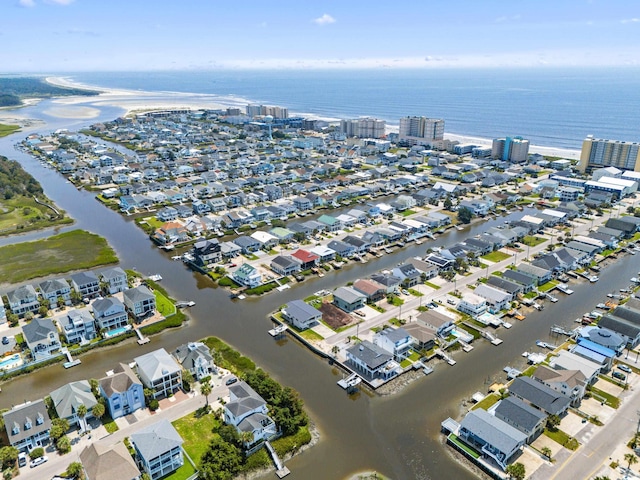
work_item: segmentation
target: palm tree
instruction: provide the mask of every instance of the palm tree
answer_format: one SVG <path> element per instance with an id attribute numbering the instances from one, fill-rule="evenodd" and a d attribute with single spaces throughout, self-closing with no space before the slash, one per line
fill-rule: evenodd
<path id="1" fill-rule="evenodd" d="M 98 402 L 92 409 L 92 413 L 95 418 L 101 419 L 104 415 L 106 410 L 104 405 L 102 403 Z"/>
<path id="2" fill-rule="evenodd" d="M 626 468 L 630 469 L 631 465 L 634 464 L 638 463 L 638 459 L 636 455 L 633 453 L 628 453 L 624 455 L 624 459 L 628 462 L 628 467 Z"/>
<path id="3" fill-rule="evenodd" d="M 546 446 L 541 449 L 542 454 L 545 456 L 550 460 L 551 460 L 552 452 L 550 448 Z"/>
<path id="4" fill-rule="evenodd" d="M 247 431 L 241 431 L 239 435 L 240 440 L 242 444 L 246 446 L 250 445 L 253 441 L 254 437 L 253 432 Z"/>
<path id="5" fill-rule="evenodd" d="M 208 399 L 208 395 L 211 393 L 212 389 L 211 385 L 209 382 L 205 382 L 207 383 L 202 384 L 200 388 L 201 394 L 205 396 L 205 400 L 206 402 L 205 407 L 207 410 L 209 406 Z"/>
<path id="6" fill-rule="evenodd" d="M 66 474 L 70 476 L 72 479 L 77 480 L 82 480 L 84 477 L 83 467 L 81 463 L 79 462 L 72 462 L 67 468 Z"/>
<path id="7" fill-rule="evenodd" d="M 78 417 L 80 422 L 81 432 L 84 432 L 86 429 L 86 425 L 85 418 L 88 412 L 87 408 L 84 404 L 80 404 L 77 409 L 76 413 Z"/>

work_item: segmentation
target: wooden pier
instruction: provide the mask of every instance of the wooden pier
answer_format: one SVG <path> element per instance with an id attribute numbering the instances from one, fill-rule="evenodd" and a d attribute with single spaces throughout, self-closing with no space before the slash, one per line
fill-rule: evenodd
<path id="1" fill-rule="evenodd" d="M 265 443 L 267 450 L 272 458 L 274 463 L 276 467 L 276 474 L 279 478 L 283 478 L 290 473 L 289 469 L 285 466 L 279 458 L 277 454 L 272 446 L 268 440 Z"/>
<path id="2" fill-rule="evenodd" d="M 63 364 L 64 368 L 67 369 L 75 366 L 80 364 L 81 360 L 80 359 L 76 359 L 74 360 L 71 355 L 71 354 L 67 348 L 64 348 L 60 351 L 67 357 L 68 361 L 64 363 Z"/>
<path id="3" fill-rule="evenodd" d="M 137 343 L 140 345 L 143 345 L 150 342 L 150 340 L 148 337 L 144 337 L 141 332 L 138 328 L 133 329 L 136 333 L 138 337 Z"/>

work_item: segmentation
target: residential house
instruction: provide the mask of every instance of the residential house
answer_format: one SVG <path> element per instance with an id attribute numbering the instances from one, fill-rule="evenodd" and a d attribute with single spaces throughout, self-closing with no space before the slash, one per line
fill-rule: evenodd
<path id="1" fill-rule="evenodd" d="M 112 295 L 119 292 L 122 292 L 128 288 L 127 274 L 121 267 L 114 267 L 104 270 L 99 274 L 102 282 L 103 282 L 109 295 Z"/>
<path id="2" fill-rule="evenodd" d="M 419 321 L 407 323 L 403 328 L 412 336 L 416 350 L 428 351 L 436 346 L 435 342 L 436 338 L 435 332 L 430 328 L 420 322 Z"/>
<path id="3" fill-rule="evenodd" d="M 355 253 L 360 255 L 364 255 L 370 250 L 371 246 L 370 242 L 364 239 L 354 235 L 346 235 L 342 240 L 342 242 L 352 246 L 355 248 Z"/>
<path id="4" fill-rule="evenodd" d="M 425 281 L 433 278 L 438 275 L 439 271 L 438 267 L 437 267 L 431 263 L 426 262 L 419 258 L 410 258 L 405 262 L 414 266 L 414 267 L 420 274 L 421 280 Z"/>
<path id="5" fill-rule="evenodd" d="M 50 318 L 35 318 L 30 322 L 22 327 L 23 335 L 29 349 L 35 361 L 47 359 L 60 350 L 61 345 L 57 329 Z"/>
<path id="6" fill-rule="evenodd" d="M 507 423 L 526 435 L 526 443 L 529 443 L 536 439 L 544 430 L 546 423 L 547 415 L 543 412 L 529 405 L 516 397 L 507 397 L 499 402 L 495 409 L 495 417 Z"/>
<path id="7" fill-rule="evenodd" d="M 326 262 L 331 261 L 335 258 L 336 252 L 330 248 L 326 246 L 322 245 L 317 245 L 319 246 L 314 247 L 310 250 L 312 254 L 316 254 L 319 258 L 319 262 L 322 263 Z"/>
<path id="8" fill-rule="evenodd" d="M 61 387 L 51 392 L 50 396 L 56 412 L 59 418 L 63 418 L 68 420 L 71 426 L 78 424 L 82 430 L 86 430 L 86 419 L 92 418 L 92 408 L 98 403 L 87 380 L 81 380 L 68 383 Z M 82 404 L 86 409 L 86 415 L 81 419 L 77 412 Z"/>
<path id="9" fill-rule="evenodd" d="M 241 381 L 229 387 L 229 401 L 224 406 L 224 420 L 226 424 L 233 425 L 240 433 L 245 432 L 252 434 L 252 441 L 245 444 L 247 446 L 269 439 L 277 434 L 277 426 L 268 415 L 268 409 L 266 401 L 245 382 Z"/>
<path id="10" fill-rule="evenodd" d="M 385 298 L 386 294 L 386 287 L 383 285 L 373 280 L 367 279 L 357 279 L 353 284 L 353 288 L 360 293 L 366 296 L 366 302 L 376 302 Z"/>
<path id="11" fill-rule="evenodd" d="M 131 314 L 138 320 L 139 320 L 146 316 L 154 313 L 156 308 L 156 301 L 154 293 L 149 288 L 144 285 L 140 285 L 140 286 L 125 290 L 123 295 L 124 303 Z"/>
<path id="12" fill-rule="evenodd" d="M 17 288 L 7 293 L 9 308 L 14 315 L 22 316 L 28 312 L 35 312 L 40 308 L 40 304 L 36 290 L 30 283 Z"/>
<path id="13" fill-rule="evenodd" d="M 108 332 L 125 327 L 128 323 L 128 316 L 124 305 L 117 297 L 108 297 L 106 298 L 98 299 L 93 302 L 91 306 L 93 311 L 93 315 L 98 325 L 98 330 Z"/>
<path id="14" fill-rule="evenodd" d="M 524 263 L 517 265 L 516 271 L 529 275 L 533 277 L 537 280 L 537 284 L 541 285 L 551 280 L 554 273 L 550 270 L 545 268 L 537 267 L 531 264 L 522 262 Z"/>
<path id="15" fill-rule="evenodd" d="M 279 239 L 273 235 L 267 232 L 261 231 L 256 231 L 249 236 L 260 243 L 260 248 L 268 251 L 279 244 Z"/>
<path id="16" fill-rule="evenodd" d="M 469 292 L 465 292 L 462 297 L 462 298 L 458 303 L 456 308 L 460 311 L 469 315 L 476 317 L 486 312 L 487 308 L 487 304 L 485 299 L 473 293 Z"/>
<path id="17" fill-rule="evenodd" d="M 318 263 L 320 257 L 312 252 L 303 249 L 299 249 L 293 253 L 292 257 L 296 258 L 301 263 L 300 268 L 304 271 L 315 267 Z"/>
<path id="18" fill-rule="evenodd" d="M 533 290 L 537 285 L 537 279 L 534 277 L 516 270 L 506 269 L 503 273 L 502 277 L 510 281 L 518 283 L 522 286 L 522 293 L 527 293 Z"/>
<path id="19" fill-rule="evenodd" d="M 86 480 L 138 480 L 140 476 L 140 472 L 126 446 L 121 442 L 109 445 L 99 442 L 95 442 L 88 445 L 80 454 L 80 458 L 84 471 Z"/>
<path id="20" fill-rule="evenodd" d="M 39 288 L 43 298 L 49 302 L 49 308 L 52 309 L 57 306 L 58 299 L 62 299 L 65 305 L 71 305 L 71 288 L 65 279 L 54 279 L 50 280 L 44 281 L 39 284 Z"/>
<path id="21" fill-rule="evenodd" d="M 61 315 L 56 317 L 60 329 L 68 344 L 84 344 L 89 342 L 97 336 L 95 321 L 87 307 L 80 309 L 72 309 L 65 312 Z"/>
<path id="22" fill-rule="evenodd" d="M 206 266 L 215 263 L 220 263 L 222 260 L 222 251 L 220 243 L 216 239 L 200 240 L 194 244 L 192 251 L 196 264 L 202 266 Z"/>
<path id="23" fill-rule="evenodd" d="M 363 307 L 365 302 L 366 296 L 351 287 L 340 287 L 334 291 L 333 298 L 333 304 L 344 311 L 350 313 Z"/>
<path id="24" fill-rule="evenodd" d="M 44 401 L 40 399 L 32 402 L 28 402 L 17 406 L 2 414 L 8 440 L 10 445 L 22 452 L 30 451 L 34 448 L 45 446 L 48 442 L 51 425 L 51 421 Z"/>
<path id="25" fill-rule="evenodd" d="M 164 348 L 162 348 L 134 358 L 137 368 L 137 373 L 145 387 L 154 390 L 154 397 L 167 397 L 171 395 L 182 388 L 182 370 L 179 364 L 167 352 Z"/>
<path id="26" fill-rule="evenodd" d="M 526 376 L 520 376 L 513 381 L 509 388 L 510 394 L 543 411 L 549 415 L 554 415 L 561 416 L 565 414 L 570 406 L 571 400 L 568 396 L 558 392 L 538 381 Z"/>
<path id="27" fill-rule="evenodd" d="M 145 406 L 144 390 L 143 385 L 132 369 L 127 364 L 119 364 L 112 372 L 108 372 L 108 376 L 99 379 L 99 390 L 102 397 L 106 399 L 106 405 L 109 416 L 113 419 L 128 415 Z"/>
<path id="28" fill-rule="evenodd" d="M 541 364 L 533 373 L 532 378 L 541 382 L 554 390 L 567 396 L 571 399 L 571 406 L 578 407 L 585 393 L 587 384 L 587 380 L 584 374 L 579 370 L 557 370 Z"/>
<path id="29" fill-rule="evenodd" d="M 287 228 L 279 227 L 275 227 L 268 232 L 277 238 L 280 243 L 284 243 L 289 242 L 294 238 L 295 233 Z"/>
<path id="30" fill-rule="evenodd" d="M 389 273 L 378 273 L 371 276 L 372 280 L 384 286 L 387 294 L 393 293 L 398 290 L 403 280 Z"/>
<path id="31" fill-rule="evenodd" d="M 419 271 L 410 263 L 404 263 L 392 269 L 392 274 L 402 280 L 402 286 L 405 288 L 409 288 L 414 286 L 420 283 L 421 276 Z"/>
<path id="32" fill-rule="evenodd" d="M 602 372 L 609 371 L 612 367 L 614 358 L 616 357 L 616 352 L 609 348 L 605 347 L 585 338 L 577 338 L 577 345 L 573 345 L 569 350 L 573 353 L 596 363 L 602 366 Z"/>
<path id="33" fill-rule="evenodd" d="M 257 240 L 249 236 L 240 236 L 233 240 L 233 242 L 240 247 L 243 254 L 250 254 L 257 251 L 261 249 L 262 243 Z"/>
<path id="34" fill-rule="evenodd" d="M 349 258 L 356 254 L 356 248 L 352 245 L 339 240 L 333 240 L 327 244 L 327 247 L 333 250 L 338 255 L 344 258 Z"/>
<path id="35" fill-rule="evenodd" d="M 586 380 L 587 384 L 592 384 L 596 382 L 601 371 L 601 365 L 585 358 L 577 355 L 567 350 L 560 350 L 557 356 L 551 357 L 549 366 L 555 370 L 570 370 L 568 371 L 578 370 L 583 374 Z"/>
<path id="36" fill-rule="evenodd" d="M 490 313 L 497 313 L 506 308 L 512 300 L 512 295 L 507 292 L 498 289 L 485 284 L 480 284 L 474 291 L 475 295 L 485 299 Z"/>
<path id="37" fill-rule="evenodd" d="M 100 282 L 96 274 L 92 271 L 87 271 L 85 272 L 81 272 L 71 275 L 71 283 L 74 289 L 84 298 L 92 298 L 100 294 Z"/>
<path id="38" fill-rule="evenodd" d="M 151 480 L 155 480 L 167 476 L 181 467 L 184 463 L 182 448 L 183 441 L 179 434 L 168 420 L 163 419 L 131 434 L 130 439 L 132 445 L 135 451 L 137 462 L 141 469 L 149 475 Z"/>
<path id="39" fill-rule="evenodd" d="M 512 301 L 520 293 L 524 290 L 521 284 L 507 280 L 495 275 L 490 275 L 487 280 L 486 285 L 490 286 L 495 288 L 506 292 L 510 294 Z"/>
<path id="40" fill-rule="evenodd" d="M 410 334 L 403 328 L 387 327 L 374 334 L 373 339 L 373 344 L 382 348 L 393 356 L 395 360 L 402 361 L 407 356 L 414 344 L 414 340 Z"/>
<path id="41" fill-rule="evenodd" d="M 232 273 L 232 279 L 239 284 L 250 288 L 254 288 L 262 284 L 262 276 L 255 267 L 248 263 L 244 263 L 239 267 Z"/>
<path id="42" fill-rule="evenodd" d="M 461 422 L 458 436 L 475 448 L 481 451 L 483 456 L 491 458 L 504 470 L 513 458 L 523 447 L 528 436 L 502 420 L 482 409 L 477 409 L 469 412 Z"/>
<path id="43" fill-rule="evenodd" d="M 290 323 L 296 328 L 300 330 L 304 330 L 316 325 L 322 320 L 322 312 L 313 307 L 301 300 L 295 300 L 286 304 L 281 311 L 283 318 Z"/>
<path id="44" fill-rule="evenodd" d="M 377 380 L 375 379 L 387 380 L 395 376 L 399 373 L 400 367 L 398 363 L 394 360 L 392 355 L 380 347 L 365 339 L 361 343 L 353 345 L 346 350 L 346 364 L 352 368 L 359 374 L 368 380 Z"/>
<path id="45" fill-rule="evenodd" d="M 606 328 L 595 327 L 591 326 L 586 326 L 580 330 L 580 336 L 606 348 L 613 350 L 617 356 L 620 356 L 626 346 L 627 342 L 624 338 L 613 331 Z"/>
<path id="46" fill-rule="evenodd" d="M 272 270 L 280 275 L 285 276 L 293 274 L 300 272 L 301 268 L 301 262 L 296 258 L 290 255 L 279 255 L 274 258 L 270 264 L 270 267 Z"/>
<path id="47" fill-rule="evenodd" d="M 445 338 L 450 335 L 455 326 L 454 319 L 435 310 L 428 310 L 418 314 L 417 319 L 421 323 L 434 331 L 437 336 L 441 338 Z"/>
<path id="48" fill-rule="evenodd" d="M 189 342 L 178 347 L 173 353 L 173 355 L 181 366 L 185 370 L 192 374 L 195 379 L 199 381 L 218 371 L 208 347 L 203 342 Z"/>

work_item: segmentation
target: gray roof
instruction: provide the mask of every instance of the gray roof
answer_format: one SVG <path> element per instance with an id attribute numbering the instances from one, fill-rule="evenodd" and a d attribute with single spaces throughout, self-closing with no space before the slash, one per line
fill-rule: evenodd
<path id="1" fill-rule="evenodd" d="M 180 346 L 172 353 L 183 367 L 188 370 L 189 369 L 194 368 L 196 360 L 199 358 L 204 358 L 206 362 L 211 363 L 213 362 L 213 358 L 207 346 L 200 342 L 191 342 Z"/>
<path id="2" fill-rule="evenodd" d="M 180 372 L 181 368 L 171 356 L 167 352 L 164 347 L 141 356 L 135 357 L 134 360 L 137 365 L 138 372 L 144 373 L 149 380 L 157 379 L 169 374 Z"/>
<path id="3" fill-rule="evenodd" d="M 284 269 L 291 267 L 300 266 L 301 262 L 297 259 L 289 255 L 278 255 L 273 259 L 271 263 L 276 265 Z"/>
<path id="4" fill-rule="evenodd" d="M 611 348 L 615 350 L 627 342 L 623 338 L 613 331 L 609 329 L 605 328 L 592 328 L 588 333 L 588 338 L 595 343 L 607 347 Z"/>
<path id="5" fill-rule="evenodd" d="M 468 413 L 460 423 L 461 427 L 469 431 L 500 451 L 507 454 L 511 453 L 526 441 L 526 435 L 502 420 L 493 416 L 483 409 L 476 409 Z"/>
<path id="6" fill-rule="evenodd" d="M 516 270 L 506 269 L 503 274 L 503 277 L 507 279 L 523 285 L 528 285 L 537 283 L 537 279 L 525 273 Z"/>
<path id="7" fill-rule="evenodd" d="M 34 287 L 30 284 L 28 284 L 17 288 L 17 289 L 8 292 L 7 296 L 10 303 L 19 303 L 21 300 L 37 298 L 37 294 Z"/>
<path id="8" fill-rule="evenodd" d="M 155 297 L 149 288 L 144 285 L 140 285 L 140 286 L 133 288 L 128 289 L 123 292 L 124 297 L 135 303 L 136 302 L 144 301 Z"/>
<path id="9" fill-rule="evenodd" d="M 110 268 L 103 270 L 100 274 L 101 276 L 107 280 L 124 276 L 126 277 L 126 273 L 125 272 L 122 268 L 118 267 L 112 267 L 114 268 Z"/>
<path id="10" fill-rule="evenodd" d="M 263 423 L 272 423 L 272 420 L 267 416 L 263 414 L 257 412 L 250 415 L 245 418 L 239 423 L 237 427 L 240 431 L 245 432 L 252 432 L 263 429 L 264 427 Z"/>
<path id="11" fill-rule="evenodd" d="M 506 292 L 493 287 L 489 286 L 485 284 L 480 284 L 474 291 L 475 294 L 483 298 L 493 301 L 502 301 L 510 296 L 510 294 Z"/>
<path id="12" fill-rule="evenodd" d="M 351 287 L 339 287 L 333 294 L 334 298 L 339 298 L 349 304 L 357 302 L 361 299 L 365 299 L 367 297 Z"/>
<path id="13" fill-rule="evenodd" d="M 79 286 L 94 283 L 99 283 L 98 278 L 94 272 L 90 271 L 81 272 L 71 275 L 71 279 Z"/>
<path id="14" fill-rule="evenodd" d="M 60 418 L 67 418 L 77 413 L 78 407 L 82 404 L 89 410 L 98 403 L 92 392 L 90 384 L 87 380 L 83 380 L 69 383 L 51 392 L 50 395 L 57 413 Z"/>
<path id="15" fill-rule="evenodd" d="M 347 351 L 348 353 L 364 362 L 369 368 L 373 370 L 385 364 L 391 360 L 392 356 L 383 349 L 372 343 L 367 340 L 364 340 L 359 344 L 351 346 Z"/>
<path id="16" fill-rule="evenodd" d="M 124 304 L 116 297 L 105 297 L 107 298 L 96 299 L 92 304 L 92 308 L 95 316 L 98 317 L 102 316 L 104 312 L 110 309 L 114 306 L 120 307 L 120 309 L 124 310 Z"/>
<path id="17" fill-rule="evenodd" d="M 391 342 L 395 343 L 399 341 L 403 340 L 411 335 L 403 328 L 399 328 L 389 327 L 378 332 L 376 335 L 381 337 L 383 336 L 388 338 Z"/>
<path id="18" fill-rule="evenodd" d="M 22 328 L 25 339 L 29 345 L 35 343 L 48 339 L 49 333 L 54 332 L 57 334 L 57 330 L 50 318 L 34 318 L 33 320 Z"/>
<path id="19" fill-rule="evenodd" d="M 241 381 L 229 387 L 230 394 L 237 399 L 224 405 L 235 417 L 241 416 L 245 413 L 256 410 L 266 404 L 266 401 L 245 382 Z"/>
<path id="20" fill-rule="evenodd" d="M 54 293 L 60 290 L 69 289 L 69 284 L 65 280 L 61 279 L 53 279 L 51 280 L 47 280 L 40 283 L 39 287 L 43 294 Z"/>
<path id="21" fill-rule="evenodd" d="M 490 275 L 487 281 L 487 284 L 507 292 L 511 294 L 514 294 L 521 290 L 521 285 L 517 283 L 499 277 L 495 275 Z"/>
<path id="22" fill-rule="evenodd" d="M 3 414 L 5 424 L 5 428 L 10 442 L 13 445 L 25 439 L 42 432 L 49 430 L 51 426 L 51 421 L 44 401 L 40 399 L 14 408 Z M 20 430 L 16 435 L 12 433 L 14 426 Z M 25 430 L 25 425 L 27 422 L 31 423 L 31 428 Z"/>
<path id="23" fill-rule="evenodd" d="M 541 421 L 547 417 L 545 413 L 525 403 L 521 400 L 515 397 L 508 397 L 500 402 L 496 408 L 495 412 L 495 416 L 514 426 L 523 433 L 530 435 Z"/>
<path id="24" fill-rule="evenodd" d="M 510 393 L 522 398 L 548 413 L 557 415 L 566 409 L 570 403 L 570 398 L 552 389 L 541 383 L 534 380 L 529 377 L 523 376 L 515 379 L 509 388 Z"/>
<path id="25" fill-rule="evenodd" d="M 168 420 L 164 419 L 135 433 L 129 437 L 145 460 L 149 461 L 173 449 L 182 445 L 183 440 L 175 429 Z"/>
<path id="26" fill-rule="evenodd" d="M 313 318 L 316 318 L 321 312 L 316 309 L 305 302 L 301 300 L 295 300 L 286 304 L 285 308 L 287 312 L 287 316 L 294 318 L 302 322 L 306 321 Z"/>

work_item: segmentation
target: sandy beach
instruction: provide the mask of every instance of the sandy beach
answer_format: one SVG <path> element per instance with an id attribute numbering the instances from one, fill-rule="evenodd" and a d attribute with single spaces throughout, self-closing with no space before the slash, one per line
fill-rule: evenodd
<path id="1" fill-rule="evenodd" d="M 50 115 L 65 118 L 94 118 L 99 112 L 90 106 L 109 105 L 125 109 L 127 114 L 135 112 L 171 108 L 198 108 L 221 109 L 232 107 L 238 107 L 242 108 L 251 101 L 244 99 L 202 94 L 194 94 L 178 92 L 152 92 L 117 89 L 108 89 L 82 84 L 63 77 L 47 77 L 46 81 L 56 86 L 78 88 L 99 91 L 99 95 L 95 97 L 65 97 L 57 99 L 53 102 L 56 106 L 46 111 Z M 531 145 L 529 151 L 533 153 L 570 159 L 580 159 L 580 150 L 565 149 L 547 146 Z M 475 137 L 457 134 L 445 133 L 445 138 L 458 141 L 462 143 L 469 143 L 491 147 L 492 139 Z M 398 126 L 387 126 L 387 132 L 397 132 Z M 294 112 L 299 116 L 319 118 L 315 115 Z M 320 118 L 329 122 L 338 122 L 337 118 Z"/>

